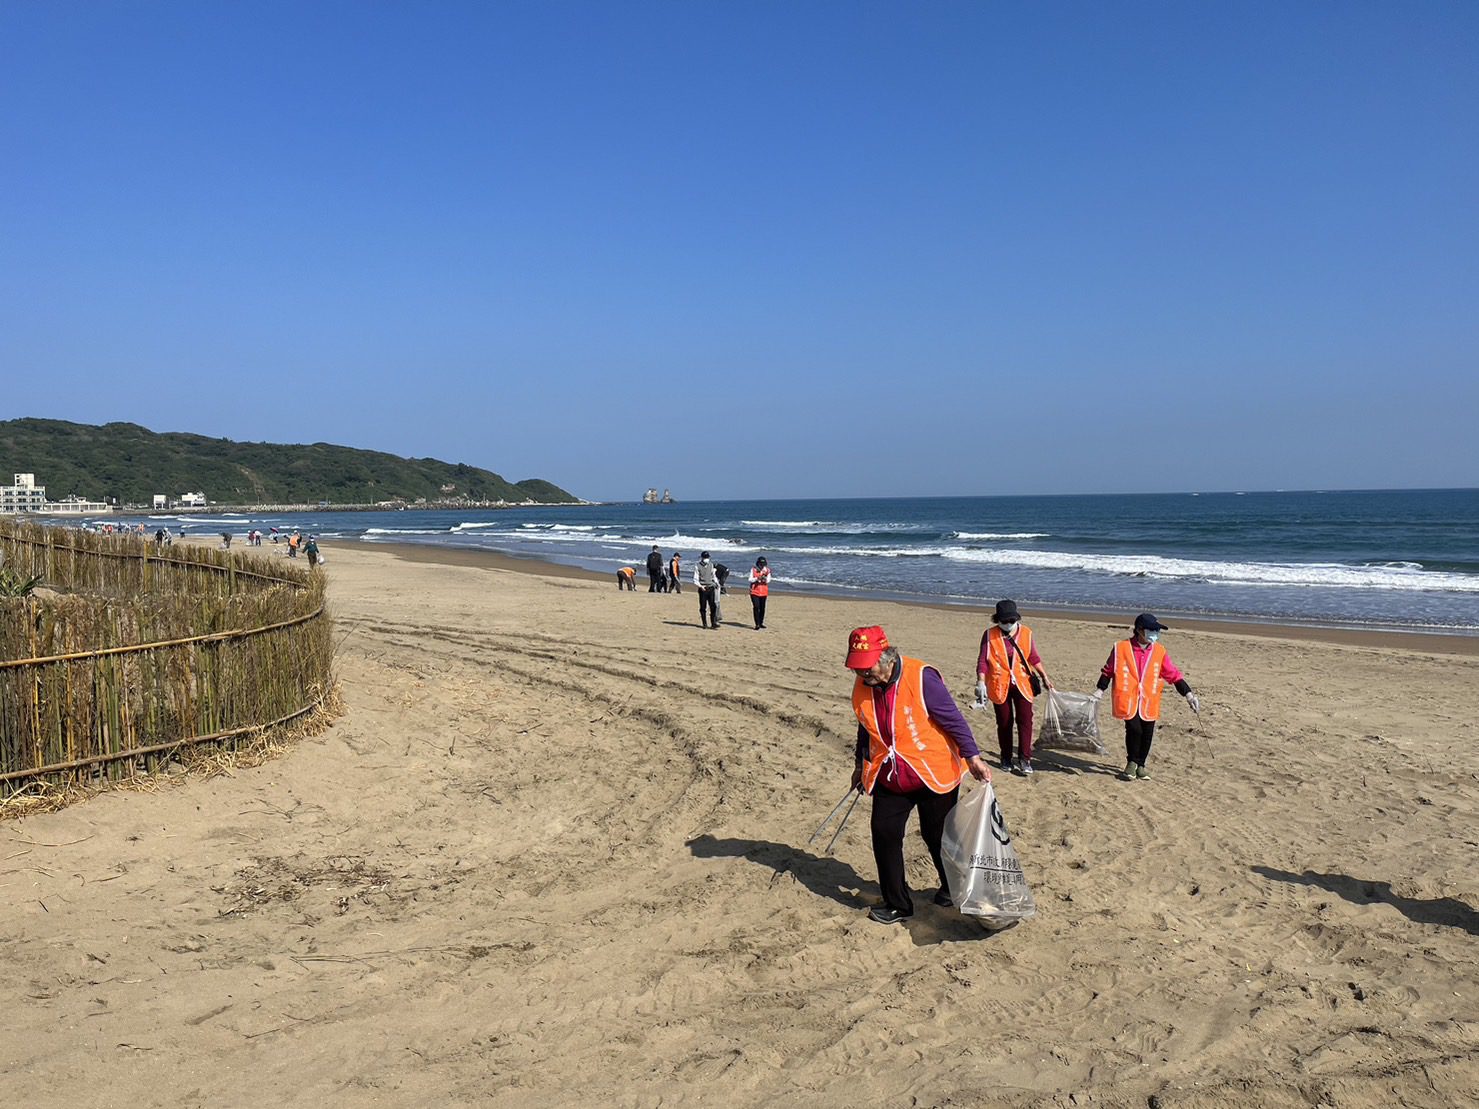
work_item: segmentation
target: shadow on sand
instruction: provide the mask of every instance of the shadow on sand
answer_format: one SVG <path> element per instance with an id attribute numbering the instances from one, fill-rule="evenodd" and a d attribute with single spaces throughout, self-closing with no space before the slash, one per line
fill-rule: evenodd
<path id="1" fill-rule="evenodd" d="M 1365 905 L 1379 902 L 1392 905 L 1409 919 L 1417 923 L 1439 925 L 1460 928 L 1472 935 L 1479 935 L 1479 912 L 1456 898 L 1421 899 L 1403 897 L 1394 893 L 1389 882 L 1357 879 L 1349 875 L 1308 871 L 1299 874 L 1264 866 L 1253 866 L 1252 871 L 1266 878 L 1323 889 L 1356 904 Z"/>
<path id="2" fill-rule="evenodd" d="M 788 873 L 815 895 L 828 899 L 855 913 L 878 901 L 877 882 L 862 878 L 853 867 L 833 857 L 818 855 L 784 844 L 766 841 L 731 838 L 723 839 L 704 834 L 687 842 L 689 850 L 698 858 L 741 858 L 774 871 L 770 881 L 772 886 Z M 931 891 L 912 891 L 916 915 L 904 925 L 917 947 L 949 941 L 986 939 L 996 934 L 986 929 L 976 920 L 964 917 L 952 909 L 941 909 L 931 903 Z"/>

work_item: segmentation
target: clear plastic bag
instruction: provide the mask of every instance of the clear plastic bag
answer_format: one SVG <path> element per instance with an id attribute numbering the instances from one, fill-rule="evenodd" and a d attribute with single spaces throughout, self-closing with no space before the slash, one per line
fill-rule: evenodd
<path id="1" fill-rule="evenodd" d="M 1107 750 L 1101 742 L 1097 718 L 1098 702 L 1089 695 L 1049 689 L 1040 703 L 1039 724 L 1036 746 L 1040 748 L 1087 752 L 1097 754 L 1106 754 Z"/>
<path id="2" fill-rule="evenodd" d="M 961 914 L 978 917 L 989 930 L 1001 929 L 1035 915 L 1035 903 L 1003 819 L 992 785 L 988 782 L 964 795 L 945 820 L 941 852 L 953 899 Z"/>

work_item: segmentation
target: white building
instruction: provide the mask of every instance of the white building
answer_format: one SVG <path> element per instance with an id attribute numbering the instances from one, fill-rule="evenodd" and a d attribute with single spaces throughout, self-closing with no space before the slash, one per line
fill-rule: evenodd
<path id="1" fill-rule="evenodd" d="M 187 492 L 182 494 L 177 503 L 182 507 L 206 507 L 208 502 L 203 492 Z"/>
<path id="2" fill-rule="evenodd" d="M 15 473 L 13 485 L 0 487 L 0 513 L 44 512 L 46 503 L 45 488 L 35 484 L 34 473 Z"/>
<path id="3" fill-rule="evenodd" d="M 110 506 L 102 502 L 88 501 L 74 494 L 56 502 L 47 502 L 45 487 L 36 485 L 34 474 L 26 473 L 16 473 L 13 486 L 0 487 L 0 514 L 24 513 L 82 515 L 104 513 L 110 511 Z"/>
<path id="4" fill-rule="evenodd" d="M 152 505 L 155 510 L 168 509 L 168 499 L 166 494 L 154 494 L 152 500 Z"/>
<path id="5" fill-rule="evenodd" d="M 91 502 L 75 495 L 71 495 L 57 502 L 48 502 L 42 511 L 52 514 L 67 515 L 84 515 L 103 514 L 111 511 L 111 506 L 102 502 Z"/>

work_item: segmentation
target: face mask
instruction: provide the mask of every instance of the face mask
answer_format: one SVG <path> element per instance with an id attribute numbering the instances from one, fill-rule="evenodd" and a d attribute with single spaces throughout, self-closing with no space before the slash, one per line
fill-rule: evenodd
<path id="1" fill-rule="evenodd" d="M 1142 634 L 1148 642 L 1153 643 L 1158 640 L 1159 631 L 1150 631 L 1146 630 L 1141 632 Z"/>
<path id="2" fill-rule="evenodd" d="M 1014 634 L 1018 626 L 1018 622 L 1011 622 L 1009 623 L 1002 623 L 998 625 L 1005 636 Z"/>

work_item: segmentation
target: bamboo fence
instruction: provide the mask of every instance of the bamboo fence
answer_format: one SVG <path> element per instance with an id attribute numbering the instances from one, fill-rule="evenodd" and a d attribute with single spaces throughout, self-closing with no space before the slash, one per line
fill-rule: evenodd
<path id="1" fill-rule="evenodd" d="M 257 739 L 264 731 L 306 716 L 322 705 L 332 685 L 332 632 L 321 573 L 306 568 L 271 565 L 247 552 L 230 553 L 199 545 L 158 548 L 147 538 L 130 535 L 104 536 L 58 527 L 0 521 L 0 555 L 8 569 L 42 576 L 42 588 L 31 596 L 0 601 L 0 798 L 38 781 L 61 784 L 123 779 L 154 770 L 176 758 L 182 749 L 208 743 L 231 749 Z"/>

